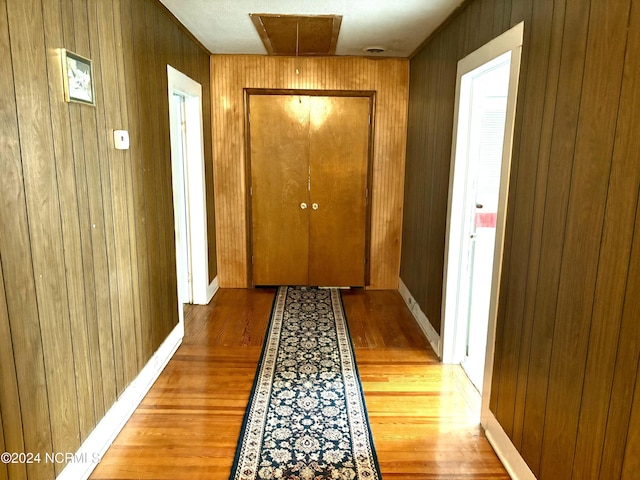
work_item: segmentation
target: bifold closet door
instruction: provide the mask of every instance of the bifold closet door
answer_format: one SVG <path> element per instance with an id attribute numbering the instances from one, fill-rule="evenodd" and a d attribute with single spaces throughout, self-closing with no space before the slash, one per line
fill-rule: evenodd
<path id="1" fill-rule="evenodd" d="M 308 98 L 299 96 L 251 95 L 250 100 L 250 134 L 251 152 L 253 285 L 308 285 L 309 232 L 308 191 L 309 125 Z"/>
<path id="2" fill-rule="evenodd" d="M 369 142 L 369 117 L 370 99 L 366 97 L 310 97 L 310 199 L 311 203 L 309 245 L 309 284 L 324 286 L 365 286 L 366 197 Z"/>
<path id="3" fill-rule="evenodd" d="M 369 97 L 292 96 L 288 95 L 250 95 L 249 112 L 252 199 L 252 241 L 253 285 L 363 286 L 365 282 L 366 220 L 366 199 L 369 141 Z"/>

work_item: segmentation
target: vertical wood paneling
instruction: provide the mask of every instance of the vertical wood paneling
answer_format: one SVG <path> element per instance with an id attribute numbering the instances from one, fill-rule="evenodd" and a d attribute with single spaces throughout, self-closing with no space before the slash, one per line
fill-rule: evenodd
<path id="1" fill-rule="evenodd" d="M 452 105 L 443 101 L 437 101 L 435 115 L 431 120 L 437 127 L 437 134 L 443 141 L 437 142 L 434 151 L 433 166 L 433 175 L 436 182 L 433 189 L 433 202 L 429 221 L 432 222 L 433 236 L 432 246 L 438 251 L 443 251 L 446 228 L 446 214 L 448 194 L 449 168 L 448 162 L 441 162 L 436 159 L 449 157 L 452 138 L 453 134 L 452 130 L 454 109 Z M 440 48 L 439 59 L 437 64 L 441 74 L 437 86 L 438 98 L 451 98 L 455 96 L 455 83 L 448 80 L 455 77 L 457 66 L 452 59 L 457 51 L 453 42 L 443 41 Z M 429 312 L 439 312 L 443 288 L 442 282 L 429 282 L 425 302 Z M 430 257 L 430 278 L 442 277 L 443 257 Z M 429 248 L 424 254 L 429 254 Z"/>
<path id="2" fill-rule="evenodd" d="M 162 69 L 165 74 L 157 76 L 157 96 L 158 116 L 155 122 L 159 125 L 160 145 L 163 152 L 170 152 L 170 144 L 168 86 L 168 79 L 165 66 L 172 63 L 172 58 L 179 58 L 182 53 L 179 41 L 172 41 L 172 32 L 177 34 L 177 26 L 163 9 L 156 8 L 156 54 L 158 63 L 157 68 Z M 166 255 L 163 267 L 167 281 L 168 294 L 165 300 L 164 309 L 167 313 L 165 316 L 164 329 L 161 339 L 162 341 L 178 322 L 175 313 L 177 301 L 177 279 L 174 266 L 176 262 L 175 237 L 171 172 L 171 157 L 165 153 L 161 157 L 161 175 L 163 191 L 162 197 L 163 201 L 162 209 L 164 226 L 163 230 Z M 183 58 L 176 63 L 185 65 L 187 59 Z"/>
<path id="3" fill-rule="evenodd" d="M 96 128 L 95 132 L 96 140 L 96 156 L 101 194 L 100 205 L 104 223 L 98 227 L 103 229 L 106 248 L 106 266 L 109 278 L 108 287 L 108 295 L 110 318 L 102 324 L 101 338 L 108 348 L 104 350 L 112 355 L 113 367 L 108 373 L 112 375 L 115 382 L 115 398 L 121 394 L 124 387 L 124 377 L 120 322 L 121 306 L 118 289 L 119 285 L 118 278 L 116 240 L 112 183 L 111 177 L 108 128 L 107 124 L 105 102 L 113 101 L 104 92 L 103 85 L 110 78 L 108 68 L 103 68 L 102 57 L 105 46 L 101 45 L 100 38 L 99 22 L 105 21 L 99 11 L 101 1 L 97 0 L 87 0 L 88 35 L 91 48 L 91 57 L 94 61 L 95 82 L 94 82 L 96 102 L 95 113 Z M 107 52 L 105 59 L 106 65 L 112 52 Z M 104 79 L 102 69 L 106 70 Z M 122 247 L 118 244 L 118 253 Z M 123 298 L 122 305 L 126 304 Z M 113 44 L 111 48 L 116 49 Z"/>
<path id="4" fill-rule="evenodd" d="M 626 447 L 624 454 L 624 460 L 621 478 L 625 480 L 631 480 L 637 475 L 640 468 L 640 360 L 637 369 L 637 373 L 633 407 L 630 421 Z"/>
<path id="5" fill-rule="evenodd" d="M 416 104 L 422 104 L 408 124 L 412 132 L 407 141 L 407 150 L 414 160 L 407 167 L 405 178 L 405 209 L 401 276 L 436 330 L 441 331 L 441 305 L 447 206 L 453 117 L 453 101 L 443 101 L 455 97 L 455 78 L 458 59 L 479 47 L 480 37 L 491 37 L 496 8 L 501 9 L 499 15 L 502 20 L 504 7 L 500 1 L 487 3 L 473 2 L 463 11 L 411 61 L 412 82 L 410 109 Z"/>
<path id="6" fill-rule="evenodd" d="M 631 419 L 633 404 L 638 399 L 634 394 L 636 390 L 639 363 L 640 359 L 640 311 L 640 209 L 636 203 L 637 208 L 636 213 L 633 243 L 629 260 L 629 275 L 627 281 L 614 373 L 601 462 L 599 474 L 599 479 L 616 478 L 621 474 L 625 458 L 626 444 L 629 440 L 628 433 L 632 435 L 631 450 L 637 449 L 637 418 Z M 631 153 L 635 156 L 636 161 L 640 161 L 637 151 Z"/>
<path id="7" fill-rule="evenodd" d="M 1 127 L 0 155 L 2 159 L 3 171 L 0 177 L 0 261 L 7 318 L 2 320 L 2 360 L 0 370 L 2 390 L 0 394 L 0 407 L 3 413 L 3 427 L 6 449 L 13 451 L 48 450 L 52 449 L 48 399 L 45 387 L 45 373 L 30 246 L 16 106 L 10 36 L 6 0 L 0 0 L 0 87 L 6 94 L 0 105 L 0 123 Z M 44 477 L 53 476 L 53 465 L 34 464 L 29 466 L 21 465 L 10 465 L 7 470 L 18 479 L 26 478 L 27 469 L 31 475 Z M 15 357 L 15 351 L 29 353 Z M 30 412 L 23 418 L 22 411 Z"/>
<path id="8" fill-rule="evenodd" d="M 132 259 L 137 260 L 135 271 L 131 273 L 138 288 L 136 307 L 135 336 L 138 369 L 146 363 L 145 350 L 145 342 L 142 334 L 148 329 L 143 324 L 151 315 L 151 300 L 149 284 L 149 257 L 138 253 L 148 251 L 146 229 L 141 227 L 146 223 L 146 209 L 144 191 L 144 180 L 143 169 L 133 163 L 134 158 L 130 156 L 127 160 L 128 170 L 126 176 L 131 199 L 129 217 L 130 227 L 135 228 L 135 235 L 131 235 L 132 247 Z M 140 111 L 138 103 L 138 88 L 136 76 L 136 53 L 141 47 L 134 44 L 133 31 L 133 13 L 131 0 L 122 0 L 120 6 L 122 43 L 124 58 L 123 67 L 128 93 L 125 100 L 128 119 L 129 132 L 132 151 L 141 151 L 141 144 Z"/>
<path id="9" fill-rule="evenodd" d="M 4 452 L 6 450 L 4 438 L 3 424 L 2 419 L 2 415 L 0 411 L 0 450 Z M 8 480 L 8 465 L 3 463 L 0 467 L 0 480 Z"/>
<path id="10" fill-rule="evenodd" d="M 29 230 L 29 236 L 34 273 L 50 411 L 57 413 L 51 415 L 50 420 L 53 448 L 57 451 L 74 451 L 79 442 L 78 408 L 72 346 L 70 332 L 68 295 L 66 282 L 58 186 L 56 182 L 56 160 L 53 149 L 53 138 L 49 108 L 49 100 L 42 9 L 39 1 L 30 0 L 23 2 L 9 2 L 7 6 L 11 44 L 22 164 Z M 61 468 L 57 464 L 56 473 Z"/>
<path id="11" fill-rule="evenodd" d="M 141 356 L 140 340 L 141 294 L 142 287 L 139 282 L 139 266 L 137 240 L 138 236 L 137 231 L 138 229 L 135 204 L 136 200 L 134 183 L 131 168 L 132 161 L 131 150 L 120 152 L 121 171 L 120 188 L 121 193 L 126 199 L 126 213 L 129 243 L 126 249 L 129 255 L 129 263 L 122 266 L 125 270 L 130 270 L 129 280 L 131 289 L 130 299 L 132 303 L 133 312 L 129 314 L 128 320 L 124 321 L 121 328 L 127 352 L 125 365 L 127 366 L 125 382 L 130 382 L 144 365 Z M 129 18 L 125 19 L 121 16 L 123 5 L 128 5 L 128 0 L 114 0 L 112 9 L 113 15 L 114 39 L 116 46 L 117 83 L 121 116 L 120 121 L 122 125 L 136 124 L 135 118 L 132 120 L 128 110 L 127 87 L 127 79 L 124 62 L 124 22 L 130 21 L 129 12 L 125 13 Z M 135 92 L 135 81 L 131 81 L 130 88 Z"/>
<path id="12" fill-rule="evenodd" d="M 131 17 L 138 19 L 137 28 L 133 28 L 132 39 L 134 54 L 134 63 L 132 67 L 135 71 L 138 108 L 139 136 L 140 157 L 137 166 L 137 177 L 143 197 L 139 202 L 144 202 L 144 215 L 141 219 L 146 225 L 145 239 L 148 253 L 147 258 L 147 270 L 146 275 L 149 282 L 150 308 L 150 316 L 142 319 L 142 334 L 143 360 L 148 360 L 156 349 L 154 342 L 154 333 L 157 329 L 156 325 L 162 317 L 162 311 L 159 303 L 151 300 L 163 296 L 158 275 L 160 260 L 160 254 L 158 246 L 158 210 L 156 206 L 156 189 L 153 176 L 154 169 L 153 138 L 151 132 L 152 117 L 150 104 L 152 96 L 147 79 L 149 65 L 148 60 L 149 56 L 148 41 L 145 18 L 145 2 L 131 1 Z"/>
<path id="13" fill-rule="evenodd" d="M 85 306 L 84 322 L 82 317 L 73 320 L 76 325 L 84 323 L 86 326 L 91 371 L 93 406 L 95 420 L 101 418 L 105 412 L 103 383 L 101 365 L 98 329 L 97 304 L 95 269 L 91 231 L 90 207 L 86 171 L 87 158 L 85 156 L 80 108 L 72 108 L 68 110 L 72 147 L 72 151 L 78 207 L 78 224 L 81 246 L 82 275 Z M 81 36 L 77 42 L 75 30 L 82 32 L 82 20 L 87 16 L 78 14 L 83 9 L 75 10 L 80 6 L 73 2 L 63 2 L 63 20 L 64 44 L 81 55 L 87 55 L 87 43 L 82 41 Z"/>
<path id="14" fill-rule="evenodd" d="M 495 0 L 483 0 L 480 4 L 480 13 L 478 29 L 479 35 L 478 41 L 479 45 L 483 45 L 493 38 L 493 21 L 496 9 Z"/>
<path id="15" fill-rule="evenodd" d="M 570 478 L 573 465 L 568 462 L 560 463 L 567 453 L 575 450 L 578 418 L 582 400 L 589 332 L 593 321 L 593 300 L 597 275 L 605 282 L 600 268 L 608 265 L 598 263 L 602 239 L 603 218 L 606 203 L 617 120 L 627 35 L 625 27 L 628 23 L 629 1 L 618 1 L 604 5 L 599 2 L 592 2 L 591 7 L 584 76 L 571 182 L 553 343 L 547 404 L 552 406 L 546 413 L 542 455 L 541 476 L 559 475 L 564 478 Z M 615 305 L 614 297 L 608 296 L 608 304 Z M 590 226 L 588 236 L 584 231 L 586 225 Z M 616 212 L 615 224 L 621 220 Z M 601 75 L 604 68 L 608 75 Z"/>
<path id="16" fill-rule="evenodd" d="M 65 269 L 68 273 L 67 280 L 71 340 L 73 344 L 73 366 L 75 373 L 75 384 L 77 392 L 92 392 L 78 400 L 79 425 L 81 438 L 85 438 L 95 424 L 95 419 L 89 346 L 85 319 L 87 315 L 86 311 L 81 241 L 79 225 L 79 210 L 72 152 L 72 144 L 69 113 L 65 103 L 58 95 L 62 88 L 62 79 L 59 73 L 60 58 L 55 51 L 47 54 L 47 68 L 54 154 L 56 159 L 56 173 L 58 181 Z M 54 45 L 63 43 L 62 5 L 57 1 L 51 1 L 49 15 L 44 15 L 45 44 Z"/>
<path id="17" fill-rule="evenodd" d="M 425 270 L 418 270 L 416 274 L 422 293 L 418 297 L 420 304 L 431 319 L 435 313 L 432 309 L 433 301 L 429 293 L 437 289 L 428 280 L 431 274 L 438 266 L 427 249 L 421 249 L 418 256 L 421 260 L 417 263 Z M 436 186 L 434 181 L 434 188 L 418 190 L 422 192 L 420 215 L 421 222 L 417 225 L 428 225 L 424 230 L 418 228 L 418 236 L 423 230 L 425 239 L 430 246 L 437 241 L 439 227 L 437 221 L 431 221 L 436 210 L 434 203 L 438 201 L 435 195 Z M 435 160 L 437 143 L 423 140 L 422 145 L 426 154 L 425 169 L 421 173 L 421 178 L 435 178 L 437 165 Z M 437 121 L 438 102 L 427 102 L 426 118 L 428 135 L 436 136 L 440 130 L 440 126 Z M 445 40 L 441 38 L 436 40 L 431 44 L 433 58 L 430 67 L 432 72 L 441 72 L 442 45 Z M 441 74 L 436 74 L 433 78 L 428 88 L 437 95 L 441 80 Z M 428 275 L 420 275 L 420 271 L 428 272 Z M 422 244 L 421 239 L 417 241 Z"/>
<path id="18" fill-rule="evenodd" d="M 172 211 L 166 63 L 190 69 L 190 76 L 207 88 L 210 81 L 209 58 L 155 0 L 30 0 L 23 2 L 0 0 L 0 86 L 4 94 L 0 109 L 0 153 L 3 169 L 0 179 L 0 447 L 1 451 L 41 453 L 75 451 L 177 323 L 174 230 Z M 96 107 L 64 102 L 59 48 L 67 48 L 93 60 Z M 54 478 L 65 465 L 43 462 L 26 465 L 14 464 L 0 467 L 0 478 L 43 480 Z M 112 129 L 130 130 L 131 150 L 114 150 Z M 210 135 L 205 137 L 206 163 L 212 164 Z M 215 266 L 215 243 L 210 255 Z M 210 112 L 208 102 L 202 108 Z"/>
<path id="19" fill-rule="evenodd" d="M 530 23 L 535 2 L 522 0 L 511 0 L 505 8 L 510 13 L 505 19 L 505 30 L 521 21 L 525 21 L 523 44 L 528 46 L 531 38 L 531 28 Z M 496 330 L 495 360 L 493 372 L 496 376 L 497 387 L 493 389 L 490 402 L 493 409 L 497 412 L 498 395 L 503 389 L 503 385 L 497 382 L 501 376 L 503 350 L 508 349 L 509 336 L 514 334 L 509 329 L 509 325 L 497 323 Z M 510 227 L 517 218 L 518 214 L 516 208 L 507 208 L 503 253 L 503 259 L 500 290 L 508 289 L 511 283 L 511 261 L 513 257 L 512 252 L 514 229 Z M 518 97 L 516 101 L 516 112 L 523 110 L 525 103 L 525 95 L 521 92 L 527 92 L 530 48 L 523 48 L 521 60 L 518 91 Z M 520 163 L 512 161 L 510 175 L 512 180 L 509 186 L 509 197 L 508 202 L 513 203 L 518 196 L 518 180 L 520 176 Z M 513 136 L 512 152 L 519 152 L 524 122 L 526 117 L 522 115 L 516 115 Z M 497 310 L 499 315 L 507 310 L 510 298 L 506 295 L 499 295 Z M 511 428 L 510 419 L 504 423 L 507 430 Z"/>
<path id="20" fill-rule="evenodd" d="M 119 390 L 126 387 L 137 374 L 137 360 L 135 354 L 135 323 L 133 289 L 133 275 L 138 264 L 132 260 L 130 236 L 135 234 L 130 231 L 129 214 L 129 197 L 126 186 L 127 182 L 127 173 L 126 164 L 130 163 L 129 151 L 118 151 L 111 146 L 112 140 L 109 136 L 110 130 L 120 128 L 118 125 L 125 125 L 126 113 L 122 111 L 126 106 L 121 104 L 120 92 L 122 65 L 117 61 L 122 47 L 121 38 L 116 38 L 114 17 L 117 11 L 119 19 L 119 0 L 111 2 L 97 2 L 97 24 L 100 41 L 100 54 L 102 70 L 102 90 L 104 97 L 102 104 L 106 123 L 110 128 L 106 128 L 105 143 L 106 150 L 102 156 L 109 164 L 111 198 L 114 221 L 113 231 L 115 247 L 115 258 L 117 273 L 117 288 L 119 315 L 119 323 L 114 323 L 114 342 L 116 346 L 116 358 L 121 357 L 120 368 L 117 361 L 116 379 L 123 383 Z"/>
<path id="21" fill-rule="evenodd" d="M 549 169 L 551 144 L 553 135 L 553 128 L 556 111 L 556 98 L 558 90 L 562 35 L 564 27 L 564 1 L 554 2 L 554 9 L 552 21 L 549 59 L 547 74 L 543 116 L 536 175 L 536 186 L 533 210 L 532 224 L 530 228 L 531 236 L 529 248 L 529 260 L 523 309 L 524 316 L 520 336 L 521 342 L 519 346 L 516 387 L 514 407 L 513 429 L 512 438 L 515 445 L 520 446 L 522 441 L 525 405 L 529 367 L 529 358 L 534 320 L 534 304 L 540 263 L 535 260 L 539 258 L 541 249 L 544 214 L 544 206 L 547 192 L 546 185 Z M 503 362 L 508 361 L 505 354 L 501 354 Z M 501 396 L 506 392 L 501 388 Z M 510 298 L 509 294 L 505 295 L 505 299 Z M 493 411 L 498 411 L 496 406 Z"/>
<path id="22" fill-rule="evenodd" d="M 91 245 L 91 253 L 84 256 L 91 258 L 93 265 L 96 302 L 96 322 L 88 315 L 86 320 L 92 339 L 92 357 L 98 356 L 99 370 L 93 374 L 101 382 L 102 398 L 97 401 L 96 414 L 106 411 L 116 398 L 114 347 L 112 333 L 111 318 L 110 274 L 107 257 L 107 246 L 105 222 L 105 214 L 103 208 L 102 182 L 98 148 L 98 132 L 96 110 L 92 108 L 84 108 L 79 105 L 69 105 L 70 117 L 81 122 L 74 124 L 73 138 L 80 144 L 75 151 L 82 149 L 82 154 L 75 159 L 81 185 L 83 175 L 86 185 L 89 223 L 84 223 L 83 228 Z M 89 36 L 89 19 L 90 13 L 86 0 L 73 0 L 76 52 L 90 58 L 92 54 Z M 91 283 L 87 281 L 85 291 L 90 287 Z M 93 393 L 100 392 L 100 388 Z"/>
<path id="23" fill-rule="evenodd" d="M 493 22 L 492 29 L 491 38 L 494 38 L 502 33 L 506 29 L 503 27 L 504 23 L 505 4 L 510 2 L 507 0 L 495 0 L 493 11 Z"/>
<path id="24" fill-rule="evenodd" d="M 411 249 L 416 252 L 416 256 L 413 260 L 408 256 L 402 256 L 403 261 L 407 261 L 413 275 L 408 280 L 413 285 L 417 285 L 420 293 L 417 298 L 424 311 L 427 311 L 426 301 L 427 275 L 419 275 L 423 271 L 431 271 L 430 263 L 431 257 L 426 250 L 420 249 L 418 245 L 425 241 L 430 243 L 433 236 L 433 225 L 423 228 L 425 216 L 429 216 L 432 204 L 429 199 L 433 190 L 419 188 L 419 182 L 409 182 L 405 181 L 405 195 L 420 199 L 416 202 L 411 202 L 412 205 L 416 205 L 414 216 L 410 216 L 408 211 L 405 218 L 417 218 L 421 221 L 404 222 L 403 242 L 414 240 Z M 418 156 L 424 154 L 425 161 L 412 163 L 412 171 L 405 170 L 405 178 L 426 179 L 432 175 L 433 165 L 431 152 L 435 144 L 424 140 L 434 132 L 437 125 L 432 121 L 434 108 L 434 102 L 426 102 L 426 97 L 421 91 L 420 96 L 423 105 L 420 111 L 420 120 L 416 127 L 416 134 L 420 140 L 415 142 L 413 155 Z M 412 68 L 412 73 L 422 71 L 433 72 L 437 66 L 436 60 L 427 59 L 422 69 Z M 438 77 L 430 74 L 425 80 L 425 90 L 435 89 L 435 81 Z M 428 46 L 434 50 L 436 42 Z M 416 77 L 415 82 L 421 81 L 420 77 Z M 408 204 L 405 197 L 405 209 Z M 411 234 L 405 229 L 412 229 Z M 408 143 L 408 148 L 412 145 Z"/>
<path id="25" fill-rule="evenodd" d="M 216 199 L 217 242 L 220 286 L 229 287 L 248 287 L 248 276 L 245 155 L 243 88 L 363 90 L 377 91 L 373 157 L 371 251 L 371 288 L 397 288 L 401 241 L 408 74 L 408 62 L 404 60 L 369 60 L 361 58 L 291 58 L 247 56 L 213 56 L 211 60 L 213 120 L 214 172 Z"/>
<path id="26" fill-rule="evenodd" d="M 640 354 L 640 325 L 637 320 L 640 316 L 640 208 L 637 208 L 636 213 L 634 234 L 629 266 L 629 274 L 627 281 L 620 333 L 618 341 L 613 382 L 611 389 L 611 399 L 607 418 L 606 431 L 601 464 L 600 469 L 602 479 L 606 471 L 620 474 L 624 457 L 620 454 L 625 448 L 626 436 L 619 435 L 628 425 L 632 409 L 636 379 L 634 373 Z M 633 434 L 637 426 L 631 424 Z"/>
<path id="27" fill-rule="evenodd" d="M 526 409 L 523 420 L 523 434 L 521 452 L 534 472 L 538 474 L 544 432 L 541 427 L 544 423 L 552 344 L 562 255 L 575 140 L 578 118 L 588 18 L 583 15 L 584 6 L 575 2 L 567 5 L 558 85 L 548 177 L 540 180 L 547 192 L 544 208 L 540 257 L 529 261 L 539 263 L 539 273 L 535 290 L 535 302 L 533 306 L 534 324 L 531 338 L 524 340 L 530 342 L 529 367 L 525 400 Z M 524 248 L 515 244 L 511 255 L 516 255 Z M 508 396 L 501 401 L 512 402 Z M 504 375 L 501 379 L 508 382 L 509 378 Z M 527 148 L 523 143 L 519 149 Z"/>
<path id="28" fill-rule="evenodd" d="M 204 158 L 211 160 L 205 162 L 205 179 L 207 210 L 207 234 L 208 242 L 209 282 L 212 282 L 217 275 L 216 248 L 216 230 L 215 207 L 214 184 L 214 170 L 212 136 L 213 134 L 211 101 L 212 96 L 210 72 L 210 56 L 202 51 L 198 51 L 198 67 L 199 71 L 198 75 L 201 81 L 203 98 L 203 124 L 204 146 Z"/>
<path id="29" fill-rule="evenodd" d="M 165 72 L 159 75 L 148 76 L 150 72 L 159 72 L 162 68 L 158 56 L 158 44 L 156 20 L 158 13 L 150 3 L 145 3 L 144 21 L 146 25 L 147 46 L 148 50 L 145 75 L 141 80 L 149 84 L 149 96 L 148 101 L 150 115 L 147 134 L 151 140 L 151 156 L 148 160 L 151 183 L 148 188 L 155 190 L 155 203 L 151 206 L 156 215 L 157 228 L 154 232 L 158 258 L 155 271 L 157 288 L 161 295 L 159 305 L 159 315 L 153 326 L 152 351 L 156 350 L 162 342 L 166 326 L 169 322 L 166 317 L 171 314 L 166 311 L 165 305 L 169 294 L 166 272 L 162 260 L 167 255 L 166 238 L 164 230 L 165 211 L 164 184 L 162 178 L 163 167 L 162 162 L 167 159 L 162 154 L 162 141 L 159 121 L 161 113 L 158 101 L 167 94 L 161 93 L 158 84 L 161 76 L 166 76 Z"/>
<path id="30" fill-rule="evenodd" d="M 581 414 L 575 464 L 576 472 L 594 476 L 599 472 L 605 472 L 611 468 L 612 448 L 621 448 L 620 440 L 611 435 L 624 421 L 624 416 L 608 429 L 606 420 L 610 410 L 608 399 L 612 392 L 614 378 L 626 377 L 626 383 L 632 383 L 628 375 L 633 375 L 633 354 L 638 353 L 637 346 L 620 336 L 630 334 L 632 339 L 638 340 L 638 322 L 624 323 L 630 315 L 639 319 L 638 298 L 633 296 L 638 287 L 637 250 L 640 246 L 639 226 L 640 204 L 636 191 L 640 193 L 640 139 L 637 134 L 640 124 L 636 109 L 640 106 L 640 84 L 637 80 L 640 74 L 640 38 L 633 34 L 640 26 L 640 9 L 631 7 L 625 68 L 620 101 L 620 107 L 605 216 L 599 276 L 594 299 L 594 315 L 585 380 L 585 399 Z M 636 368 L 636 389 L 623 470 L 625 478 L 632 478 L 630 468 L 638 467 L 640 431 L 640 398 L 638 392 L 640 385 L 637 378 L 640 373 L 639 364 Z M 609 449 L 601 464 L 595 452 L 600 452 L 607 432 Z M 625 350 L 630 354 L 630 359 L 618 367 L 618 358 L 623 359 Z M 612 407 L 617 408 L 621 405 L 616 395 Z M 631 389 L 626 389 L 623 394 L 628 395 Z"/>
<path id="31" fill-rule="evenodd" d="M 12 341 L 2 267 L 0 263 L 0 404 L 6 412 L 13 414 L 13 418 L 9 417 L 2 419 L 2 413 L 0 409 L 0 426 L 2 430 L 0 437 L 0 452 L 24 451 L 24 441 L 22 427 L 22 415 L 20 409 L 20 402 L 17 378 L 14 366 L 14 353 Z M 0 466 L 0 479 L 7 480 L 11 473 L 11 478 L 20 479 L 26 478 L 26 464 L 4 465 Z"/>
<path id="32" fill-rule="evenodd" d="M 514 209 L 518 214 L 513 217 L 510 242 L 517 245 L 526 245 L 532 238 L 531 230 L 535 192 L 535 183 L 528 179 L 536 179 L 538 163 L 534 160 L 539 154 L 538 149 L 532 149 L 529 145 L 539 145 L 542 127 L 541 117 L 545 104 L 545 94 L 549 56 L 549 45 L 553 3 L 536 0 L 533 4 L 530 22 L 526 28 L 530 33 L 530 41 L 527 55 L 523 59 L 527 64 L 525 81 L 520 84 L 523 112 L 520 124 L 520 135 L 514 146 L 518 150 L 518 169 L 514 173 L 514 190 L 512 194 Z M 505 325 L 502 346 L 503 352 L 500 370 L 507 380 L 500 384 L 500 394 L 510 397 L 515 395 L 521 335 L 524 323 L 518 322 Z M 505 286 L 507 290 L 505 308 L 507 312 L 522 312 L 526 287 L 528 255 L 509 255 L 509 279 Z M 504 420 L 502 426 L 508 434 L 512 435 L 513 429 L 514 403 L 498 403 L 498 412 Z"/>
<path id="33" fill-rule="evenodd" d="M 440 297 L 430 298 L 429 283 L 443 280 L 429 271 L 422 256 L 425 249 L 433 249 L 435 259 L 443 252 L 431 237 L 428 244 L 415 233 L 427 229 L 427 218 L 419 215 L 422 190 L 435 189 L 440 181 L 432 170 L 426 177 L 417 174 L 422 165 L 434 161 L 448 165 L 449 132 L 430 130 L 429 123 L 450 122 L 443 113 L 420 115 L 436 100 L 453 106 L 454 96 L 436 87 L 442 79 L 454 81 L 441 65 L 440 43 L 460 42 L 457 54 L 445 50 L 445 58 L 455 61 L 487 40 L 485 22 L 492 7 L 493 36 L 502 20 L 504 28 L 525 19 L 525 36 L 516 119 L 511 183 L 490 408 L 538 478 L 608 479 L 637 477 L 638 433 L 637 383 L 640 353 L 639 232 L 640 148 L 635 133 L 639 128 L 635 113 L 640 106 L 638 79 L 640 41 L 635 33 L 640 26 L 640 11 L 624 0 L 602 4 L 585 0 L 547 2 L 540 0 L 474 0 L 412 59 L 408 132 L 402 276 L 415 297 L 440 308 Z M 442 210 L 434 200 L 429 209 Z"/>

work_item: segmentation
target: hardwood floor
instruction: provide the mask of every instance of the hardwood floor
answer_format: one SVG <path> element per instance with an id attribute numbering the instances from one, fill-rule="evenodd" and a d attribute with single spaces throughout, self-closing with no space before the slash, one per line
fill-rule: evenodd
<path id="1" fill-rule="evenodd" d="M 93 473 L 93 480 L 167 479 L 212 480 L 228 478 L 243 417 L 260 353 L 275 290 L 271 289 L 220 290 L 208 306 L 187 306 L 185 312 L 185 337 L 182 345 Z M 509 479 L 478 425 L 479 403 L 460 367 L 440 365 L 398 292 L 352 290 L 343 293 L 344 304 L 358 363 L 382 474 L 385 479 Z"/>

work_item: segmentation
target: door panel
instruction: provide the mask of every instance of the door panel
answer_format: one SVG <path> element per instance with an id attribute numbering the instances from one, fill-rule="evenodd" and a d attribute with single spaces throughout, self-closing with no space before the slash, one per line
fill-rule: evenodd
<path id="1" fill-rule="evenodd" d="M 364 286 L 365 279 L 366 223 L 367 214 L 366 193 L 368 172 L 370 99 L 366 97 L 340 97 L 277 95 L 250 95 L 250 149 L 251 159 L 253 284 L 258 285 Z"/>
<path id="2" fill-rule="evenodd" d="M 370 99 L 366 97 L 310 97 L 310 202 L 319 208 L 310 210 L 309 261 L 309 284 L 325 286 L 365 286 L 366 198 L 369 140 L 369 117 Z"/>
<path id="3" fill-rule="evenodd" d="M 253 253 L 253 281 L 255 285 L 306 285 L 308 281 L 308 249 L 309 217 L 308 210 L 300 208 L 301 203 L 309 204 L 308 186 L 309 128 L 308 98 L 297 96 L 251 95 L 250 100 L 250 128 L 251 150 Z"/>

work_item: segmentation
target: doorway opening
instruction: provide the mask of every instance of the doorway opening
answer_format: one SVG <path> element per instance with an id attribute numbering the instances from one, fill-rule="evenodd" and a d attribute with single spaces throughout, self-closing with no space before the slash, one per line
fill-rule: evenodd
<path id="1" fill-rule="evenodd" d="M 482 410 L 488 409 L 500 278 L 501 271 L 515 112 L 523 33 L 522 22 L 458 62 L 450 179 L 443 296 L 443 362 L 461 364 L 467 375 L 482 397 Z"/>
<path id="2" fill-rule="evenodd" d="M 171 153 L 176 155 L 174 178 L 174 195 L 180 200 L 175 202 L 176 244 L 178 284 L 178 297 L 181 303 L 193 303 L 192 264 L 192 254 L 189 236 L 190 229 L 188 211 L 186 156 L 187 152 L 186 133 L 186 108 L 187 98 L 183 93 L 174 92 L 171 99 L 174 113 L 171 127 L 175 130 L 177 138 L 175 151 Z"/>
<path id="3" fill-rule="evenodd" d="M 178 291 L 178 306 L 180 321 L 184 321 L 183 303 L 207 304 L 210 298 L 208 294 L 209 285 L 206 206 L 202 109 L 202 89 L 201 85 L 179 71 L 168 65 L 168 92 L 170 125 L 171 155 L 176 251 L 176 268 Z"/>

